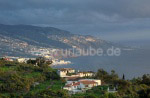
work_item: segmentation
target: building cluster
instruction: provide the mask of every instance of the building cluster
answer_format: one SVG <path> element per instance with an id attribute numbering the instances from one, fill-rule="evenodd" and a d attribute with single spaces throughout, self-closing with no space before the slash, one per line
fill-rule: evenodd
<path id="1" fill-rule="evenodd" d="M 60 77 L 66 78 L 77 77 L 90 77 L 94 76 L 94 72 L 90 71 L 84 72 L 77 71 L 76 73 L 76 70 L 71 68 L 60 68 L 62 69 L 58 69 L 58 73 Z"/>
<path id="2" fill-rule="evenodd" d="M 52 61 L 53 63 L 52 64 L 53 66 L 60 65 L 66 65 L 71 64 L 71 61 L 60 60 L 58 59 L 53 59 Z"/>
<path id="3" fill-rule="evenodd" d="M 101 84 L 101 80 L 91 79 L 80 79 L 76 81 L 67 81 L 67 82 L 63 88 L 64 89 L 70 91 L 68 92 L 72 94 L 84 92 L 87 90 L 92 88 L 96 86 L 100 86 Z"/>
<path id="4" fill-rule="evenodd" d="M 82 72 L 78 70 L 77 72 L 75 69 L 69 68 L 61 68 L 57 70 L 57 72 L 60 77 L 65 79 L 66 81 L 66 83 L 64 87 L 62 88 L 69 91 L 68 92 L 71 94 L 74 94 L 79 93 L 86 92 L 86 90 L 92 89 L 94 87 L 103 85 L 101 84 L 101 80 L 99 79 L 93 79 L 93 78 L 95 75 L 95 73 L 91 71 Z M 3 57 L 4 60 L 9 61 L 17 61 L 21 63 L 28 63 L 26 62 L 30 59 L 31 60 L 36 60 L 36 58 L 27 58 L 11 57 Z M 116 88 L 109 88 L 109 87 L 108 85 L 108 90 L 106 90 L 110 93 L 114 93 L 117 92 Z M 36 85 L 39 83 L 35 84 Z"/>
<path id="5" fill-rule="evenodd" d="M 0 49 L 0 53 L 3 55 L 12 55 L 13 52 L 14 54 L 14 52 L 19 54 L 20 52 L 26 55 L 36 56 L 40 56 L 49 58 L 53 58 L 54 56 L 53 54 L 58 53 L 56 52 L 61 50 L 60 49 L 54 48 L 43 47 L 41 46 L 31 45 L 26 42 L 21 40 L 15 39 L 9 37 L 3 36 L 0 35 L 0 45 L 1 45 Z M 60 54 L 56 54 L 59 56 L 57 57 L 61 57 L 61 55 Z"/>
<path id="6" fill-rule="evenodd" d="M 15 57 L 7 56 L 3 56 L 5 57 L 0 57 L 7 61 L 16 61 L 20 63 L 28 63 L 26 62 L 30 59 L 31 60 L 36 60 L 36 58 L 27 58 Z"/>
<path id="7" fill-rule="evenodd" d="M 48 58 L 52 58 L 51 52 L 52 53 L 56 51 L 56 49 L 46 48 L 33 48 L 28 52 L 31 54 L 37 56 L 43 56 Z"/>
<path id="8" fill-rule="evenodd" d="M 26 58 L 18 57 L 4 56 L 5 57 L 0 57 L 7 61 L 16 61 L 20 63 L 27 63 L 28 60 L 36 60 L 36 58 Z M 53 58 L 54 59 L 44 56 L 45 60 L 47 61 L 51 61 L 52 59 L 52 63 L 53 62 L 51 66 L 64 65 L 71 64 L 71 62 L 69 61 L 61 60 Z"/>
<path id="9" fill-rule="evenodd" d="M 90 79 L 92 78 L 95 74 L 95 73 L 91 71 L 83 72 L 77 71 L 71 68 L 60 68 L 62 69 L 58 69 L 58 73 L 60 76 L 61 77 L 65 79 L 66 79 L 67 82 L 66 83 L 64 87 L 63 88 L 63 89 L 68 90 L 70 94 L 80 93 L 81 92 L 85 92 L 87 90 L 92 88 L 96 86 L 100 86 L 101 84 L 101 80 L 95 79 Z M 91 78 L 89 79 L 87 78 Z"/>

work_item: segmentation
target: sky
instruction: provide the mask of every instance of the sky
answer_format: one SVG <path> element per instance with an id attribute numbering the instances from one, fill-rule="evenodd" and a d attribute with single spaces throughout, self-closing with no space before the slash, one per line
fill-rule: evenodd
<path id="1" fill-rule="evenodd" d="M 0 0 L 0 23 L 3 24 L 25 24 L 32 25 L 45 26 L 49 26 L 67 30 L 73 33 L 78 34 L 91 35 L 102 38 L 108 40 L 118 42 L 136 41 L 142 40 L 140 41 L 150 40 L 150 0 Z"/>

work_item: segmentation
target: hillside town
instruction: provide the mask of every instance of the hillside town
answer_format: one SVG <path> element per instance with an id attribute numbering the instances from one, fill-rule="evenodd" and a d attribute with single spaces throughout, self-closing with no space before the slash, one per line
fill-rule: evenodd
<path id="1" fill-rule="evenodd" d="M 92 88 L 93 87 L 102 85 L 101 84 L 101 80 L 93 79 L 87 79 L 95 75 L 95 73 L 90 71 L 86 72 L 81 72 L 78 70 L 77 72 L 75 69 L 69 68 L 60 68 L 62 69 L 58 69 L 58 72 L 59 76 L 63 78 L 67 81 L 64 87 L 62 88 L 69 91 L 69 93 L 73 94 L 78 93 L 85 92 L 87 90 Z"/>
<path id="2" fill-rule="evenodd" d="M 42 94 L 42 98 L 45 96 L 54 96 L 51 98 L 58 98 L 57 96 L 59 96 L 59 98 L 63 98 L 62 96 L 66 96 L 65 98 L 74 98 L 79 98 L 80 95 L 81 97 L 82 98 L 99 98 L 100 95 L 103 98 L 117 98 L 117 96 L 127 96 L 125 95 L 121 95 L 132 90 L 131 93 L 134 92 L 132 91 L 137 92 L 134 96 L 139 96 L 143 95 L 143 90 L 141 90 L 141 89 L 149 87 L 149 75 L 143 75 L 143 77 L 136 80 L 135 79 L 131 80 L 127 80 L 126 81 L 124 73 L 122 79 L 121 77 L 120 79 L 113 69 L 110 74 L 109 73 L 102 69 L 98 69 L 98 71 L 97 72 L 87 71 L 81 71 L 76 69 L 65 67 L 67 68 L 53 68 L 49 66 L 53 63 L 41 57 L 36 58 L 32 58 L 6 57 L 2 57 L 4 58 L 0 58 L 0 77 L 1 75 L 0 82 L 0 91 L 2 92 L 6 89 L 5 93 L 0 93 L 1 95 L 0 96 L 8 96 L 12 98 L 12 96 L 17 96 L 16 98 L 18 98 L 18 96 L 25 96 L 27 97 L 31 96 L 34 98 L 41 98 Z M 132 97 L 135 98 L 148 98 L 146 97 Z M 139 85 L 135 84 L 134 85 L 135 81 L 140 84 Z M 138 88 L 136 91 L 131 87 Z M 105 96 L 116 96 L 114 97 L 103 97 Z M 6 92 L 10 92 L 11 91 L 10 95 Z M 23 95 L 20 94 L 20 90 L 22 93 Z M 92 96 L 97 96 L 95 97 L 90 97 Z M 123 97 L 118 97 L 121 98 Z"/>
<path id="3" fill-rule="evenodd" d="M 66 81 L 66 83 L 64 87 L 62 88 L 65 90 L 69 91 L 70 94 L 82 93 L 86 92 L 86 90 L 92 89 L 94 87 L 100 86 L 102 85 L 102 81 L 99 79 L 93 79 L 94 75 L 95 77 L 95 72 L 89 71 L 83 72 L 78 70 L 77 72 L 75 69 L 69 68 L 59 68 L 57 72 L 60 77 L 65 79 Z M 117 92 L 116 89 L 117 88 L 114 88 L 110 90 L 109 86 L 107 90 L 107 91 L 113 93 Z"/>
<path id="4" fill-rule="evenodd" d="M 1 34 L 1 31 L 0 33 L 0 54 L 3 55 L 11 55 L 34 56 L 48 56 L 56 58 L 61 58 L 76 57 L 76 55 L 63 55 L 60 53 L 62 49 L 67 49 L 71 48 L 78 49 L 83 49 L 83 48 L 87 49 L 90 47 L 88 47 L 89 45 L 93 47 L 94 48 L 96 48 L 97 45 L 92 45 L 95 44 L 100 44 L 104 43 L 104 41 L 91 36 L 87 36 L 75 35 L 71 34 L 70 36 L 72 37 L 64 36 L 63 36 L 59 34 L 55 35 L 51 34 L 44 37 L 43 40 L 48 38 L 49 40 L 51 39 L 55 42 L 60 42 L 60 45 L 55 44 L 53 45 L 52 45 L 48 43 L 41 43 L 36 40 L 34 40 L 34 36 L 32 39 L 24 37 L 20 37 L 17 39 L 14 37 Z M 63 48 L 59 46 L 64 46 Z M 66 34 L 68 34 L 67 32 Z M 27 41 L 28 40 L 30 41 Z M 92 43 L 94 44 L 91 44 Z"/>
<path id="5" fill-rule="evenodd" d="M 92 78 L 94 77 L 96 73 L 92 71 L 82 71 L 76 70 L 72 68 L 58 68 L 57 70 L 57 74 L 58 74 L 60 78 L 64 79 L 66 82 L 64 86 L 61 88 L 68 91 L 70 95 L 71 94 L 84 93 L 88 90 L 92 89 L 94 87 L 101 86 L 102 84 L 102 83 L 101 79 L 96 79 Z M 36 58 L 24 58 L 16 57 L 6 56 L 1 58 L 6 61 L 12 62 L 16 61 L 15 62 L 28 64 L 28 61 L 31 60 L 35 61 L 38 59 Z M 108 86 L 107 90 L 108 92 L 115 93 L 117 92 L 116 88 L 110 89 Z M 63 62 L 64 65 L 65 63 L 64 59 L 59 62 L 54 62 L 55 64 L 58 63 L 57 64 L 61 62 Z M 51 60 L 45 58 L 46 62 L 48 62 Z M 37 82 L 35 82 L 34 85 L 39 85 L 39 83 Z M 38 66 L 36 62 L 34 65 L 34 66 Z M 68 62 L 70 61 L 65 61 Z M 53 62 L 53 60 L 51 61 Z M 53 64 L 52 62 L 51 64 Z"/>
<path id="6" fill-rule="evenodd" d="M 16 61 L 20 63 L 27 63 L 28 60 L 36 60 L 36 58 L 29 58 L 21 57 L 7 56 L 2 56 L 4 57 L 0 57 L 7 61 Z M 60 59 L 51 58 L 50 56 L 44 56 L 43 59 L 44 57 L 46 61 L 50 61 L 54 62 L 50 65 L 53 66 L 62 65 L 66 65 L 71 64 L 71 61 L 67 61 Z"/>

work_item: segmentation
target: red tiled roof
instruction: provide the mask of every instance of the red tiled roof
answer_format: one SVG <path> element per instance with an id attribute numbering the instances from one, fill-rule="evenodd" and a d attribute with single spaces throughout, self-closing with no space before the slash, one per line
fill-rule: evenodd
<path id="1" fill-rule="evenodd" d="M 85 85 L 93 84 L 97 84 L 97 82 L 88 80 L 83 80 L 79 82 L 75 82 L 65 85 L 65 87 L 77 86 L 81 84 L 80 83 L 84 84 Z"/>
<path id="2" fill-rule="evenodd" d="M 76 82 L 75 84 L 74 82 L 72 86 L 75 86 L 80 85 L 80 82 Z"/>
<path id="3" fill-rule="evenodd" d="M 96 84 L 98 82 L 93 81 L 85 80 L 83 81 L 79 81 L 83 84 L 88 84 L 86 85 L 91 84 Z"/>
<path id="4" fill-rule="evenodd" d="M 71 87 L 71 84 L 68 84 L 63 87 Z"/>
<path id="5" fill-rule="evenodd" d="M 76 86 L 80 85 L 80 82 L 75 82 L 73 83 L 71 83 L 64 86 L 66 87 Z"/>

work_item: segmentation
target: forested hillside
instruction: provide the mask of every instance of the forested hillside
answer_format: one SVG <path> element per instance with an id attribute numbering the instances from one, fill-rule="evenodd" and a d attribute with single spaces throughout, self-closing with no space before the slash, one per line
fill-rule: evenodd
<path id="1" fill-rule="evenodd" d="M 96 74 L 93 78 L 102 80 L 102 86 L 98 86 L 86 91 L 85 93 L 82 93 L 70 95 L 67 91 L 62 89 L 66 82 L 62 77 L 61 79 L 57 73 L 57 70 L 55 69 L 50 68 L 46 63 L 38 63 L 36 67 L 34 64 L 29 61 L 28 64 L 15 62 L 5 61 L 4 59 L 0 59 L 0 98 L 30 98 L 80 98 L 149 98 L 150 96 L 150 75 L 143 75 L 143 77 L 139 78 L 135 78 L 131 80 L 127 80 L 125 79 L 125 75 L 120 79 L 113 69 L 110 74 L 102 69 L 99 69 Z M 111 94 L 108 90 L 108 86 L 109 88 L 113 88 L 115 87 L 117 92 Z"/>

